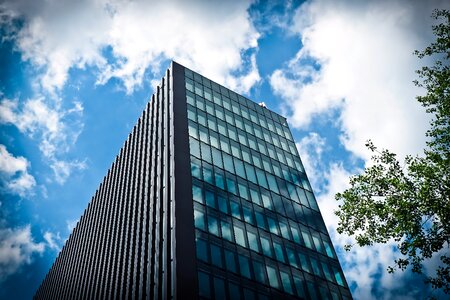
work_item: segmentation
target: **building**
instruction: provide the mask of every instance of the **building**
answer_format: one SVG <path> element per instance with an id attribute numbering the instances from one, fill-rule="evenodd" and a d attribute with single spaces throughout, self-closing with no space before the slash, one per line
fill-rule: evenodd
<path id="1" fill-rule="evenodd" d="M 287 124 L 285 118 L 174 62 L 165 75 L 68 240 L 36 293 L 35 298 L 110 298 L 195 299 L 199 298 L 232 299 L 352 299 L 349 290 Z"/>

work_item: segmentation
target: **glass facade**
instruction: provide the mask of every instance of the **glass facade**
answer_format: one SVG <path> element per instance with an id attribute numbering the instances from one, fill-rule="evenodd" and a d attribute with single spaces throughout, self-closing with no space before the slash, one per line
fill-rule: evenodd
<path id="1" fill-rule="evenodd" d="M 291 297 L 314 299 L 351 299 L 350 293 L 295 145 L 285 118 L 190 70 L 185 68 L 185 78 L 192 186 L 197 261 L 198 287 L 200 298 L 231 299 L 265 299 Z"/>

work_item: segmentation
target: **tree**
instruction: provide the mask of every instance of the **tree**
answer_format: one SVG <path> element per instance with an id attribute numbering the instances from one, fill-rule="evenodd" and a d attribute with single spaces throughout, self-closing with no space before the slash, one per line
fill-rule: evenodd
<path id="1" fill-rule="evenodd" d="M 434 61 L 434 65 L 423 67 L 417 71 L 418 80 L 414 81 L 415 85 L 426 89 L 426 94 L 416 98 L 431 116 L 430 128 L 426 133 L 427 143 L 422 156 L 407 156 L 402 164 L 390 150 L 380 150 L 369 140 L 365 146 L 373 153 L 371 166 L 366 168 L 362 174 L 350 177 L 350 188 L 341 193 L 336 194 L 335 199 L 342 202 L 335 213 L 339 217 L 338 232 L 354 236 L 357 245 L 364 246 L 395 240 L 402 256 L 395 260 L 393 266 L 387 267 L 390 274 L 398 269 L 403 271 L 411 266 L 413 272 L 422 274 L 422 264 L 435 255 L 439 256 L 441 262 L 433 276 L 425 276 L 425 282 L 447 294 L 450 294 L 450 200 L 450 94 L 449 66 L 450 50 L 450 12 L 446 10 L 435 10 L 431 16 L 440 22 L 432 27 L 436 40 L 423 50 L 415 52 L 419 59 L 427 57 Z M 345 249 L 349 250 L 351 246 L 347 245 Z"/>

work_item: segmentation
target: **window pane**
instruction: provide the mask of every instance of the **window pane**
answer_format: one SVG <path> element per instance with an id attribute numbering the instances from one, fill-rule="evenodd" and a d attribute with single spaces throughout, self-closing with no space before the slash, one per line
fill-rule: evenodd
<path id="1" fill-rule="evenodd" d="M 310 257 L 310 260 L 313 271 L 315 275 L 323 277 L 322 276 L 322 275 L 320 271 L 320 268 L 316 259 Z"/>
<path id="2" fill-rule="evenodd" d="M 225 239 L 229 241 L 233 241 L 232 237 L 232 233 L 231 226 L 229 223 L 222 220 L 221 222 L 222 236 Z"/>
<path id="3" fill-rule="evenodd" d="M 218 202 L 219 210 L 224 213 L 227 214 L 228 214 L 228 207 L 227 200 L 224 198 L 220 196 L 218 196 Z"/>
<path id="4" fill-rule="evenodd" d="M 202 190 L 201 187 L 194 185 L 192 187 L 193 196 L 193 200 L 194 200 L 200 203 L 204 203 L 202 194 Z"/>
<path id="5" fill-rule="evenodd" d="M 200 147 L 199 143 L 196 139 L 192 138 L 189 139 L 190 149 L 190 153 L 195 156 L 199 158 L 201 158 L 200 153 Z"/>
<path id="6" fill-rule="evenodd" d="M 330 258 L 334 258 L 334 256 L 330 243 L 326 242 L 328 241 L 323 241 L 324 247 L 325 245 L 325 249 L 327 256 L 329 256 Z"/>
<path id="7" fill-rule="evenodd" d="M 198 179 L 202 179 L 201 173 L 201 169 L 199 165 L 191 161 L 191 172 L 192 176 L 198 178 Z"/>
<path id="8" fill-rule="evenodd" d="M 223 266 L 222 259 L 222 249 L 216 245 L 212 244 L 210 245 L 211 253 L 211 260 L 212 264 L 218 267 L 222 267 Z"/>
<path id="9" fill-rule="evenodd" d="M 233 217 L 240 219 L 241 219 L 240 208 L 240 207 L 239 203 L 236 202 L 232 200 L 231 199 L 230 204 L 231 212 Z"/>
<path id="10" fill-rule="evenodd" d="M 194 215 L 195 227 L 201 229 L 201 230 L 205 230 L 205 224 L 204 217 L 204 213 L 198 210 L 194 210 Z"/>
<path id="11" fill-rule="evenodd" d="M 306 232 L 302 230 L 302 236 L 306 247 L 307 247 L 311 249 L 313 249 L 309 234 Z"/>
<path id="12" fill-rule="evenodd" d="M 252 213 L 252 209 L 248 207 L 244 206 L 243 205 L 243 210 L 244 218 L 245 222 L 250 223 L 248 224 L 254 225 L 253 215 Z"/>
<path id="13" fill-rule="evenodd" d="M 316 248 L 318 252 L 324 253 L 324 252 L 321 242 L 319 238 L 315 236 L 312 236 L 313 241 Z"/>
<path id="14" fill-rule="evenodd" d="M 215 197 L 213 192 L 208 190 L 205 190 L 205 193 L 206 205 L 212 207 L 212 208 L 216 208 Z"/>
<path id="15" fill-rule="evenodd" d="M 286 252 L 288 257 L 289 263 L 292 266 L 296 268 L 300 268 L 299 267 L 297 263 L 295 252 L 293 249 L 286 247 Z"/>
<path id="16" fill-rule="evenodd" d="M 337 269 L 333 267 L 333 270 L 336 281 L 339 285 L 344 286 L 345 286 L 344 282 L 343 277 L 341 274 L 341 272 Z"/>
<path id="17" fill-rule="evenodd" d="M 282 237 L 286 239 L 290 240 L 289 230 L 287 224 L 282 222 L 279 222 L 280 229 Z"/>
<path id="18" fill-rule="evenodd" d="M 237 272 L 236 265 L 235 255 L 233 252 L 226 249 L 224 251 L 225 257 L 225 261 L 227 270 L 235 273 Z"/>
<path id="19" fill-rule="evenodd" d="M 216 277 L 214 277 L 214 287 L 215 299 L 226 299 L 225 286 L 224 280 Z"/>
<path id="20" fill-rule="evenodd" d="M 246 243 L 245 239 L 244 230 L 241 228 L 237 226 L 234 226 L 235 238 L 237 244 L 243 247 L 246 247 Z"/>
<path id="21" fill-rule="evenodd" d="M 210 288 L 210 279 L 209 275 L 203 272 L 199 271 L 198 273 L 199 287 L 199 295 L 203 297 L 209 298 L 211 297 Z"/>
<path id="22" fill-rule="evenodd" d="M 203 261 L 208 262 L 208 256 L 207 245 L 206 241 L 202 240 L 203 239 L 198 239 L 196 242 L 196 251 L 197 257 L 198 259 Z"/>
<path id="23" fill-rule="evenodd" d="M 301 244 L 299 233 L 298 229 L 294 227 L 291 227 L 291 231 L 293 238 L 294 242 L 297 242 L 295 243 Z"/>
<path id="24" fill-rule="evenodd" d="M 256 167 L 256 172 L 259 185 L 265 187 L 263 188 L 268 188 L 268 184 L 267 183 L 266 177 L 263 171 L 257 168 Z"/>
<path id="25" fill-rule="evenodd" d="M 266 227 L 264 215 L 260 213 L 255 211 L 256 222 L 258 227 L 263 229 L 267 230 L 267 227 Z"/>
<path id="26" fill-rule="evenodd" d="M 304 298 L 305 294 L 304 292 L 303 281 L 301 278 L 294 275 L 293 278 L 296 291 L 297 296 Z"/>
<path id="27" fill-rule="evenodd" d="M 265 284 L 266 282 L 266 278 L 264 264 L 260 262 L 256 261 L 253 261 L 254 272 L 255 274 L 255 279 L 259 282 Z"/>
<path id="28" fill-rule="evenodd" d="M 227 185 L 227 191 L 233 193 L 233 194 L 237 194 L 236 185 L 235 181 L 231 178 L 227 177 L 226 179 Z"/>
<path id="29" fill-rule="evenodd" d="M 249 244 L 250 249 L 254 251 L 259 252 L 259 249 L 257 235 L 249 231 L 247 233 Z"/>
<path id="30" fill-rule="evenodd" d="M 281 282 L 282 282 L 283 287 L 284 291 L 290 294 L 293 294 L 293 291 L 291 282 L 289 274 L 282 271 L 280 271 Z"/>
<path id="31" fill-rule="evenodd" d="M 328 266 L 325 262 L 321 262 L 322 269 L 324 273 L 325 277 L 328 281 L 334 282 L 333 277 L 332 277 Z"/>
<path id="32" fill-rule="evenodd" d="M 298 253 L 298 254 L 300 261 L 302 269 L 307 272 L 311 273 L 311 268 L 310 270 L 309 264 L 307 258 L 304 254 L 300 253 Z"/>
<path id="33" fill-rule="evenodd" d="M 267 220 L 270 232 L 274 234 L 279 235 L 279 233 L 277 223 L 273 218 L 269 217 L 267 217 Z"/>
<path id="34" fill-rule="evenodd" d="M 256 204 L 261 205 L 261 202 L 258 191 L 255 190 L 250 188 L 251 201 Z"/>
<path id="35" fill-rule="evenodd" d="M 230 299 L 234 299 L 238 300 L 242 299 L 241 296 L 240 292 L 239 287 L 238 285 L 232 283 L 228 283 L 229 289 Z"/>
<path id="36" fill-rule="evenodd" d="M 272 202 L 270 198 L 270 196 L 265 193 L 263 193 L 261 194 L 263 205 L 264 207 L 268 209 L 272 209 Z"/>
<path id="37" fill-rule="evenodd" d="M 239 193 L 240 197 L 244 198 L 244 199 L 248 200 L 249 198 L 247 187 L 247 186 L 240 183 L 238 184 L 239 188 Z"/>
<path id="38" fill-rule="evenodd" d="M 219 232 L 218 227 L 217 220 L 216 218 L 212 216 L 208 216 L 208 229 L 211 234 L 213 234 L 217 236 L 219 236 Z"/>
<path id="39" fill-rule="evenodd" d="M 282 245 L 274 241 L 273 245 L 274 247 L 276 258 L 278 261 L 285 262 L 285 259 L 282 247 Z"/>
<path id="40" fill-rule="evenodd" d="M 266 266 L 269 282 L 270 286 L 271 286 L 278 289 L 280 288 L 279 281 L 277 276 L 277 272 L 273 267 L 267 266 Z"/>
<path id="41" fill-rule="evenodd" d="M 223 175 L 217 172 L 217 168 L 216 170 L 215 175 L 215 184 L 218 188 L 223 189 L 225 189 L 225 184 Z"/>
<path id="42" fill-rule="evenodd" d="M 251 279 L 251 274 L 250 269 L 249 260 L 247 257 L 240 255 L 239 256 L 239 262 L 241 275 L 244 277 Z"/>
<path id="43" fill-rule="evenodd" d="M 261 245 L 264 255 L 271 257 L 273 257 L 271 248 L 271 244 L 269 240 L 269 239 L 266 238 L 261 236 L 260 238 L 261 242 Z"/>

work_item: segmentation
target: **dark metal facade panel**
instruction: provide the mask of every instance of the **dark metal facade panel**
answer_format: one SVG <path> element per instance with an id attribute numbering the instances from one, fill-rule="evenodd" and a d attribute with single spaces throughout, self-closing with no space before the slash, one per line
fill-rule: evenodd
<path id="1" fill-rule="evenodd" d="M 189 167 L 187 163 L 189 155 L 186 120 L 174 123 L 176 114 L 180 118 L 187 116 L 183 97 L 174 102 L 173 79 L 183 80 L 183 74 L 173 77 L 172 66 L 166 73 L 155 93 L 150 100 L 88 206 L 36 293 L 34 298 L 42 299 L 123 298 L 176 299 L 177 283 L 191 289 L 197 286 L 195 279 L 190 278 L 188 282 L 181 282 L 186 278 L 192 277 L 192 270 L 180 277 L 176 273 L 177 261 L 176 238 L 181 235 L 187 235 L 180 241 L 181 251 L 192 255 L 188 261 L 194 262 L 195 257 L 193 224 L 177 232 L 178 213 L 181 225 L 186 220 L 193 223 L 192 209 L 192 205 L 186 205 L 186 201 L 191 198 Z M 177 206 L 175 197 L 179 193 L 181 205 Z M 176 65 L 177 72 L 184 72 L 182 66 Z M 184 90 L 184 83 L 178 83 L 177 87 Z M 181 270 L 186 270 L 183 256 Z M 183 160 L 179 167 L 175 168 L 177 161 Z M 176 177 L 182 187 L 177 189 Z M 179 293 L 182 298 L 189 294 Z M 177 128 L 184 132 L 176 133 Z M 183 212 L 184 207 L 191 208 Z"/>

